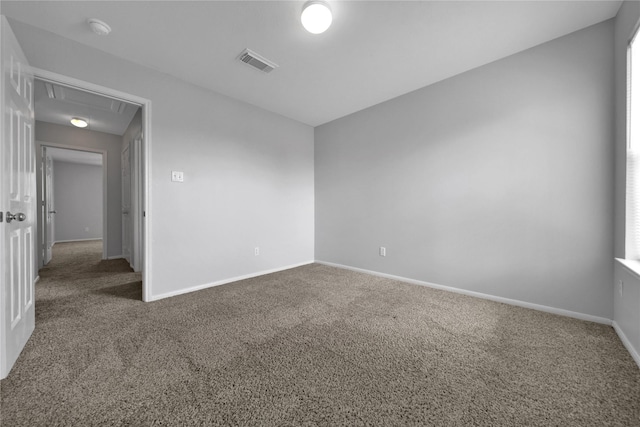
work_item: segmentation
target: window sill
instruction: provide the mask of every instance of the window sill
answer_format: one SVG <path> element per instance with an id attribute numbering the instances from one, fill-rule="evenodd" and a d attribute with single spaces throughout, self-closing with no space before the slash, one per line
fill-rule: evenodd
<path id="1" fill-rule="evenodd" d="M 640 279 L 640 261 L 636 260 L 630 260 L 618 258 L 614 259 L 623 266 L 632 274 L 637 278 Z"/>

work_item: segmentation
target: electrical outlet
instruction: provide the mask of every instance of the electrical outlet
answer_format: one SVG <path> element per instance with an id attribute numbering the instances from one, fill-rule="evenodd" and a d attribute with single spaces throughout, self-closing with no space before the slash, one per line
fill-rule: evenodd
<path id="1" fill-rule="evenodd" d="M 386 247 L 382 247 L 382 245 L 379 249 L 379 255 L 383 257 L 386 257 Z"/>
<path id="2" fill-rule="evenodd" d="M 184 176 L 183 172 L 179 171 L 172 171 L 172 182 L 183 182 L 184 180 Z"/>
<path id="3" fill-rule="evenodd" d="M 619 280 L 619 294 L 622 298 L 624 291 L 624 282 L 621 280 Z"/>
<path id="4" fill-rule="evenodd" d="M 260 248 L 259 247 L 255 247 L 254 250 L 254 254 L 255 256 L 259 256 L 260 252 Z"/>

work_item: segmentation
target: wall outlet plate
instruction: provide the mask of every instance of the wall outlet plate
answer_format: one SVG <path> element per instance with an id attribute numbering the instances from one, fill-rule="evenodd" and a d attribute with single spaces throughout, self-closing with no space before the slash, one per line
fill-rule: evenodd
<path id="1" fill-rule="evenodd" d="M 386 255 L 386 247 L 382 247 L 382 245 L 379 249 L 379 255 L 383 257 L 387 256 Z"/>
<path id="2" fill-rule="evenodd" d="M 172 173 L 171 178 L 172 182 L 183 182 L 184 180 L 184 175 L 182 171 L 172 171 Z"/>

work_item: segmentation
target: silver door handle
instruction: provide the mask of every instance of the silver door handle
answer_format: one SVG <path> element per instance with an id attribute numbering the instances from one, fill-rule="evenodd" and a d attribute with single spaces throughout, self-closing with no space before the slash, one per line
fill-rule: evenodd
<path id="1" fill-rule="evenodd" d="M 51 214 L 53 214 L 57 213 L 56 210 L 52 210 L 48 212 Z"/>
<path id="2" fill-rule="evenodd" d="M 14 220 L 16 220 L 20 222 L 24 221 L 26 218 L 26 214 L 22 213 L 11 214 L 11 212 L 7 211 L 6 216 L 6 223 L 10 223 Z"/>

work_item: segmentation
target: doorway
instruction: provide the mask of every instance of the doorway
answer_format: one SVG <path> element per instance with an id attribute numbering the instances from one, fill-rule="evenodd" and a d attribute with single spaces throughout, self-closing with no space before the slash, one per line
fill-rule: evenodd
<path id="1" fill-rule="evenodd" d="M 102 258 L 106 260 L 107 240 L 107 177 L 106 152 L 101 150 L 84 150 L 39 144 L 41 157 L 41 179 L 38 188 L 41 202 L 40 215 L 41 262 L 40 267 L 44 267 L 51 261 L 54 244 L 93 240 L 102 240 Z"/>
<path id="2" fill-rule="evenodd" d="M 145 302 L 150 294 L 148 290 L 150 275 L 147 267 L 149 263 L 148 237 L 149 218 L 147 211 L 149 203 L 148 183 L 149 171 L 149 132 L 150 102 L 140 98 L 35 68 L 36 137 L 38 146 L 78 150 L 102 154 L 103 161 L 104 184 L 103 199 L 103 259 L 126 259 L 133 270 L 142 273 L 142 298 Z M 55 127 L 59 130 L 63 123 L 56 123 L 49 117 L 39 121 L 38 99 L 45 98 L 50 103 L 64 101 L 75 109 L 55 112 L 60 108 L 53 108 L 53 117 L 63 112 L 66 128 L 71 130 L 70 117 L 80 116 L 88 121 L 88 130 L 101 134 L 102 139 L 107 138 L 106 133 L 119 138 L 118 144 L 111 144 L 108 149 L 97 145 L 100 141 L 82 145 L 77 139 L 66 140 L 47 137 L 61 132 L 47 132 L 45 128 Z M 47 217 L 44 209 L 39 209 L 42 230 L 39 234 L 42 256 L 40 267 L 46 259 L 46 225 Z M 120 119 L 120 124 L 116 123 L 116 130 L 111 129 L 104 115 Z M 41 168 L 46 173 L 46 157 Z M 45 204 L 46 200 L 39 194 L 39 200 Z M 37 181 L 42 184 L 45 173 Z M 123 177 L 128 178 L 128 182 L 123 182 Z M 36 149 L 38 155 L 43 154 Z"/>
<path id="3" fill-rule="evenodd" d="M 141 121 L 139 106 L 60 84 L 36 78 L 34 84 L 36 146 L 46 155 L 41 159 L 39 173 L 43 177 L 37 181 L 43 185 L 38 191 L 43 206 L 51 205 L 51 195 L 45 186 L 56 174 L 52 169 L 62 168 L 60 172 L 76 171 L 75 179 L 67 179 L 66 186 L 75 188 L 77 194 L 71 194 L 54 180 L 53 188 L 68 195 L 66 202 L 74 207 L 62 206 L 42 212 L 40 237 L 44 254 L 40 262 L 41 267 L 47 264 L 51 250 L 51 228 L 55 229 L 56 241 L 76 241 L 100 235 L 103 242 L 103 259 L 124 258 L 131 261 L 130 251 L 132 238 L 131 221 L 121 221 L 129 211 L 131 190 L 118 183 L 122 171 L 133 169 L 130 163 L 120 165 L 120 153 L 129 150 L 131 135 L 140 133 Z M 90 172 L 91 167 L 71 167 L 69 163 L 77 164 L 90 162 L 102 164 L 103 158 L 105 163 L 103 184 L 99 190 L 105 194 L 104 200 L 95 200 L 97 192 L 86 191 L 86 187 L 95 176 L 95 170 Z M 89 226 L 91 211 L 96 211 L 97 205 L 104 205 L 104 224 Z M 52 226 L 58 222 L 68 225 L 65 230 Z M 52 168 L 52 163 L 57 163 L 57 168 Z M 118 194 L 122 188 L 122 197 Z M 129 240 L 121 240 L 121 236 Z M 102 228 L 99 234 L 97 228 Z"/>

